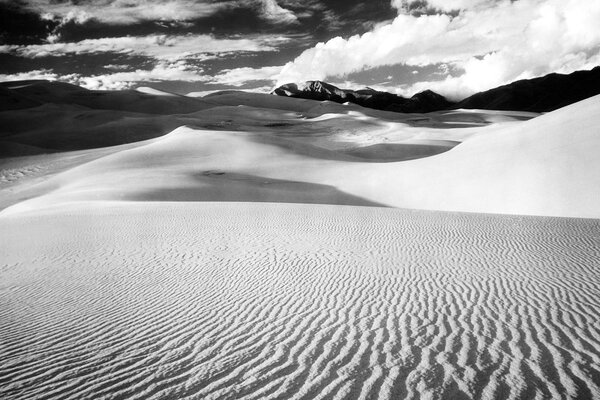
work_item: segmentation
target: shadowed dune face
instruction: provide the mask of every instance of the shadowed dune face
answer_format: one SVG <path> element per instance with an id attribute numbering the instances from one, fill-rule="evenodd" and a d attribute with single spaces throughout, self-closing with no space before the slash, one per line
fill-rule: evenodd
<path id="1" fill-rule="evenodd" d="M 106 110 L 91 110 L 83 107 L 58 105 L 48 105 L 41 107 L 0 113 L 0 121 L 4 124 L 0 136 L 4 140 L 14 145 L 15 149 L 7 148 L 1 150 L 0 156 L 9 157 L 24 155 L 20 146 L 27 146 L 35 148 L 30 153 L 39 154 L 60 151 L 69 151 L 87 149 L 100 148 L 145 140 L 161 136 L 181 125 L 181 121 L 167 116 L 158 116 Z"/>
<path id="2" fill-rule="evenodd" d="M 228 173 L 216 170 L 202 172 L 196 176 L 196 184 L 180 188 L 164 188 L 153 191 L 136 193 L 124 196 L 121 200 L 140 201 L 180 201 L 187 202 L 191 201 L 262 202 L 289 203 L 322 204 L 349 205 L 379 207 L 383 205 L 341 192 L 333 186 L 286 180 L 274 179 L 238 173 Z"/>
<path id="3" fill-rule="evenodd" d="M 437 398 L 595 398 L 599 395 L 600 331 L 598 324 L 600 246 L 598 221 L 409 211 L 382 208 L 252 203 L 121 203 L 70 204 L 0 220 L 0 270 L 2 275 L 0 340 L 3 344 L 1 397 L 6 399 L 47 397 L 192 398 L 212 399 L 327 398 L 352 399 L 367 396 L 378 399 Z"/>
<path id="4" fill-rule="evenodd" d="M 415 144 L 411 143 L 405 144 L 378 144 L 352 149 L 344 152 L 347 154 L 375 162 L 393 162 L 409 160 L 432 156 L 443 153 L 451 149 L 460 142 L 444 141 L 433 141 L 429 144 Z"/>

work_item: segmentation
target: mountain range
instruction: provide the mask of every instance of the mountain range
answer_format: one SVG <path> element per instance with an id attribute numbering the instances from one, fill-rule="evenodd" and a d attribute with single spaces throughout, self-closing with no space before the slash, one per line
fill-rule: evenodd
<path id="1" fill-rule="evenodd" d="M 344 103 L 348 102 L 373 109 L 405 113 L 422 113 L 458 109 L 479 109 L 513 111 L 548 112 L 591 97 L 600 93 L 600 65 L 590 70 L 577 71 L 570 74 L 553 73 L 542 77 L 518 81 L 472 95 L 458 102 L 450 100 L 441 95 L 430 90 L 425 90 L 408 98 L 395 94 L 368 88 L 358 90 L 342 89 L 323 81 L 308 81 L 303 84 L 287 83 L 273 90 L 272 94 L 285 97 Z M 86 107 L 158 114 L 187 113 L 203 109 L 210 100 L 177 95 L 159 96 L 134 90 L 122 91 L 109 91 L 89 90 L 63 82 L 38 81 L 0 82 L 0 110 L 5 111 L 31 108 L 46 104 L 72 104 Z M 152 108 L 147 105 L 152 102 Z"/>
<path id="2" fill-rule="evenodd" d="M 538 78 L 516 81 L 509 84 L 475 94 L 457 102 L 450 101 L 443 96 L 430 90 L 423 91 L 409 98 L 394 94 L 369 88 L 359 90 L 341 89 L 323 81 L 308 81 L 301 85 L 289 83 L 276 88 L 272 93 L 281 96 L 343 103 L 350 102 L 365 107 L 382 110 L 409 113 L 420 113 L 456 109 L 477 109 L 548 112 L 596 95 L 600 93 L 600 66 L 588 71 L 577 71 L 567 75 L 554 73 Z"/>

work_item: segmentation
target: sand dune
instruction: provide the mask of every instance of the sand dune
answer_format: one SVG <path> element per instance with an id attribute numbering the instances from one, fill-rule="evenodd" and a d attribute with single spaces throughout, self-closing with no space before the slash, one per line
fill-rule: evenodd
<path id="1" fill-rule="evenodd" d="M 600 150 L 600 138 L 596 133 L 599 125 L 600 95 L 526 122 L 497 123 L 472 132 L 463 143 L 440 155 L 402 162 L 364 162 L 379 161 L 370 146 L 375 144 L 379 153 L 389 151 L 379 144 L 383 140 L 405 148 L 424 138 L 427 130 L 408 127 L 398 132 L 393 129 L 397 125 L 377 125 L 364 115 L 355 120 L 335 115 L 324 115 L 312 122 L 326 133 L 317 136 L 318 128 L 304 137 L 288 127 L 282 131 L 293 135 L 254 131 L 218 131 L 183 127 L 149 144 L 115 154 L 71 170 L 55 178 L 54 185 L 59 188 L 47 196 L 18 205 L 11 211 L 51 203 L 74 200 L 144 200 L 147 193 L 156 200 L 156 193 L 185 193 L 185 200 L 229 200 L 234 197 L 229 189 L 239 193 L 239 201 L 270 201 L 305 202 L 304 189 L 295 191 L 286 186 L 270 185 L 263 195 L 245 195 L 237 189 L 239 180 L 225 180 L 234 173 L 257 178 L 248 182 L 256 192 L 261 184 L 260 178 L 313 185 L 314 189 L 328 188 L 365 202 L 397 207 L 457 211 L 580 217 L 600 217 L 600 167 L 597 155 Z M 361 124 L 365 119 L 372 129 L 345 130 L 323 129 L 328 125 Z M 197 177 L 207 171 L 223 171 L 222 179 L 201 180 Z M 435 129 L 443 134 L 438 140 L 458 135 L 465 130 Z M 247 115 L 241 108 L 241 117 L 255 118 L 253 107 Z M 311 202 L 336 203 L 327 197 Z M 233 118 L 233 111 L 228 107 L 224 112 Z M 411 129 L 420 133 L 405 136 Z M 387 136 L 375 133 L 393 131 Z M 177 200 L 172 195 L 164 200 Z M 229 186 L 223 180 L 235 183 Z"/>
<path id="2" fill-rule="evenodd" d="M 473 136 L 450 151 L 441 155 L 404 164 L 397 169 L 397 188 L 401 195 L 387 200 L 379 199 L 385 203 L 403 207 L 461 211 L 564 216 L 600 218 L 600 160 L 597 156 L 600 151 L 600 137 L 597 130 L 600 125 L 600 95 L 531 120 L 497 129 L 491 129 L 484 135 Z"/>
<path id="3" fill-rule="evenodd" d="M 379 208 L 241 203 L 123 203 L 67 204 L 31 214 L 0 218 L 1 268 L 0 312 L 3 361 L 0 367 L 0 396 L 5 399 L 46 398 L 310 399 L 314 398 L 439 399 L 595 398 L 600 396 L 600 331 L 598 323 L 600 245 L 598 221 L 409 211 Z"/>
<path id="4" fill-rule="evenodd" d="M 424 114 L 414 113 L 402 113 L 378 110 L 362 107 L 350 103 L 340 104 L 329 101 L 316 102 L 311 100 L 239 91 L 223 91 L 207 95 L 202 98 L 212 103 L 234 106 L 242 105 L 260 108 L 277 109 L 303 113 L 307 117 L 312 118 L 327 114 L 338 114 L 359 113 L 363 115 L 388 121 L 404 122 L 411 125 L 441 128 L 446 127 L 458 127 L 481 126 L 492 122 L 522 120 L 536 117 L 540 113 L 513 111 L 476 110 L 458 110 L 433 112 Z"/>
<path id="5" fill-rule="evenodd" d="M 331 103 L 323 103 L 256 93 L 232 92 L 217 93 L 209 97 L 210 102 L 179 96 L 149 88 L 139 88 L 135 91 L 107 92 L 94 92 L 63 83 L 38 81 L 25 81 L 0 84 L 0 138 L 5 144 L 0 149 L 0 157 L 13 157 L 47 153 L 105 147 L 140 141 L 161 136 L 182 125 L 214 130 L 265 131 L 290 137 L 315 136 L 331 137 L 342 132 L 353 137 L 343 148 L 356 148 L 357 132 L 366 137 L 377 135 L 369 144 L 376 144 L 383 140 L 388 141 L 407 140 L 418 134 L 424 139 L 460 141 L 474 133 L 458 128 L 477 127 L 535 117 L 535 114 L 506 112 L 456 111 L 423 115 L 390 113 Z M 333 141 L 328 139 L 318 144 L 327 147 Z M 395 160 L 407 159 L 406 155 L 400 154 Z M 446 132 L 438 128 L 449 128 Z"/>
<path id="6" fill-rule="evenodd" d="M 221 91 L 202 97 L 202 99 L 218 104 L 235 106 L 242 105 L 292 111 L 301 112 L 305 112 L 315 107 L 317 103 L 313 101 L 301 99 L 291 99 L 285 98 L 282 102 L 278 96 L 260 93 L 254 93 L 239 91 Z"/>
<path id="7" fill-rule="evenodd" d="M 199 108 L 164 114 L 154 113 L 166 100 L 174 110 L 187 99 L 147 90 L 99 96 L 84 92 L 79 103 L 76 87 L 23 84 L 2 98 L 17 108 L 0 113 L 2 151 L 0 165 L 0 399 L 157 398 L 202 399 L 600 399 L 600 269 L 600 218 L 600 203 L 600 96 L 532 119 L 536 114 L 463 110 L 425 114 L 395 114 L 351 106 L 236 92 L 209 95 Z M 123 112 L 103 109 L 112 97 L 137 103 Z M 71 99 L 41 104 L 29 101 L 38 90 L 37 99 Z M 495 215 L 490 213 L 543 215 Z"/>
<path id="8" fill-rule="evenodd" d="M 134 90 L 113 91 L 99 90 L 89 90 L 73 85 L 61 82 L 52 82 L 39 80 L 31 81 L 1 82 L 0 86 L 8 90 L 10 95 L 17 96 L 38 103 L 71 104 L 84 106 L 89 108 L 158 114 L 186 113 L 212 107 L 212 103 L 199 99 L 183 96 L 164 96 L 162 92 L 160 95 L 146 93 Z M 22 108 L 32 106 L 23 101 Z M 0 94 L 6 95 L 5 91 Z"/>
<path id="9" fill-rule="evenodd" d="M 181 125 L 181 121 L 174 117 L 109 110 L 94 110 L 83 107 L 68 105 L 47 104 L 41 107 L 5 112 L 0 112 L 0 121 L 4 125 L 0 137 L 5 140 L 14 144 L 37 147 L 36 154 L 70 150 L 76 150 L 105 147 L 145 140 L 163 135 Z M 3 156 L 17 156 L 24 155 L 20 147 L 11 151 L 7 149 L 3 151 Z"/>

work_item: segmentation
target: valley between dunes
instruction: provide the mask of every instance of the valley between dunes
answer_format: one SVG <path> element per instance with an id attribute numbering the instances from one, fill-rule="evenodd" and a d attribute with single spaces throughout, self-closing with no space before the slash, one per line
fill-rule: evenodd
<path id="1" fill-rule="evenodd" d="M 318 399 L 588 399 L 600 397 L 600 137 L 600 95 L 543 115 L 519 112 L 460 110 L 421 114 L 397 114 L 353 106 L 241 92 L 222 92 L 199 99 L 150 90 L 94 95 L 68 87 L 38 83 L 2 88 L 16 109 L 0 112 L 2 152 L 0 164 L 0 397 L 8 399 Z"/>

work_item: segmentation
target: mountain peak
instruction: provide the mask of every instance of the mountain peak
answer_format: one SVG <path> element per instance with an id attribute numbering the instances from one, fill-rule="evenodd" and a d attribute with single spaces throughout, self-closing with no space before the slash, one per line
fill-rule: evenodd
<path id="1" fill-rule="evenodd" d="M 409 99 L 398 95 L 373 89 L 369 87 L 359 90 L 341 89 L 331 84 L 320 81 L 307 81 L 302 84 L 289 83 L 276 88 L 272 93 L 282 96 L 309 99 L 323 101 L 327 100 L 339 103 L 351 102 L 365 107 L 389 111 L 406 112 L 427 112 L 440 110 L 452 105 L 444 97 L 434 92 L 429 90 L 416 95 Z"/>

